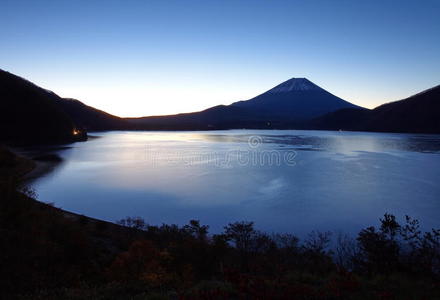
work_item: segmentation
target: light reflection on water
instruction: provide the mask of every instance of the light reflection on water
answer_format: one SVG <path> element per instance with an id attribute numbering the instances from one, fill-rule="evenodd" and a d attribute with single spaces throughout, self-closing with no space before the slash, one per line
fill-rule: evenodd
<path id="1" fill-rule="evenodd" d="M 65 159 L 64 164 L 54 172 L 34 182 L 40 200 L 53 203 L 64 209 L 112 221 L 128 216 L 142 216 L 151 224 L 172 223 L 183 224 L 192 219 L 200 219 L 202 223 L 209 224 L 212 232 L 218 232 L 229 222 L 240 220 L 254 220 L 258 228 L 268 231 L 291 232 L 301 235 L 312 230 L 341 230 L 354 233 L 363 227 L 376 224 L 379 217 L 388 212 L 401 216 L 408 214 L 420 219 L 427 227 L 440 227 L 438 216 L 440 212 L 440 136 L 346 132 L 234 130 L 202 132 L 117 132 L 95 133 L 100 137 L 84 143 L 76 143 L 69 149 L 56 151 Z M 257 143 L 249 144 L 250 139 Z"/>

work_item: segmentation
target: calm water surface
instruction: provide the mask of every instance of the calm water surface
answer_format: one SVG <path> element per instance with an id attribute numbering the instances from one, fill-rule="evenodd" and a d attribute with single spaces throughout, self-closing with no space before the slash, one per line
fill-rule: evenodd
<path id="1" fill-rule="evenodd" d="M 95 133 L 97 137 L 86 142 L 72 144 L 71 148 L 56 151 L 65 161 L 51 173 L 34 181 L 33 185 L 41 201 L 51 202 L 64 209 L 97 218 L 113 221 L 129 216 L 142 216 L 151 224 L 171 223 L 184 224 L 191 219 L 197 219 L 211 227 L 210 232 L 218 232 L 229 222 L 244 220 L 254 221 L 258 229 L 302 235 L 313 230 L 329 230 L 353 233 L 366 226 L 376 225 L 379 217 L 388 212 L 400 217 L 407 214 L 420 219 L 426 228 L 440 227 L 440 136 L 349 132 L 254 130 L 234 130 L 203 132 L 117 132 Z"/>

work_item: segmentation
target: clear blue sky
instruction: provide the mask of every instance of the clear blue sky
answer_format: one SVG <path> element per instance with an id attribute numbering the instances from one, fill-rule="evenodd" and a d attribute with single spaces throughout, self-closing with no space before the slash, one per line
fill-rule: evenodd
<path id="1" fill-rule="evenodd" d="M 440 83 L 440 1 L 335 1 L 326 0 L 282 1 L 269 0 L 239 1 L 180 0 L 134 1 L 48 1 L 0 0 L 0 68 L 22 76 L 65 97 L 74 97 L 88 104 L 120 116 L 138 116 L 193 111 L 213 106 L 250 98 L 291 77 L 305 77 L 336 95 L 356 104 L 372 108 L 385 102 L 400 99 Z"/>

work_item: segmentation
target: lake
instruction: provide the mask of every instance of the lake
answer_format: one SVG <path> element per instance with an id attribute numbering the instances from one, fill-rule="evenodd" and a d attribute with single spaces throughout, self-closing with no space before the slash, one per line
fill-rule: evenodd
<path id="1" fill-rule="evenodd" d="M 282 130 L 231 130 L 227 131 L 187 132 L 110 132 L 90 133 L 95 137 L 86 142 L 72 144 L 66 149 L 52 150 L 65 160 L 56 169 L 32 182 L 40 201 L 50 202 L 66 210 L 109 221 L 114 221 L 130 216 L 141 216 L 150 224 L 173 223 L 182 225 L 194 218 L 210 226 L 210 233 L 218 233 L 230 222 L 246 220 L 255 222 L 256 228 L 270 232 L 289 232 L 301 236 L 313 230 L 341 231 L 352 234 L 367 226 L 376 225 L 385 212 L 393 213 L 400 218 L 407 214 L 420 220 L 425 228 L 440 227 L 440 135 L 434 135 Z"/>

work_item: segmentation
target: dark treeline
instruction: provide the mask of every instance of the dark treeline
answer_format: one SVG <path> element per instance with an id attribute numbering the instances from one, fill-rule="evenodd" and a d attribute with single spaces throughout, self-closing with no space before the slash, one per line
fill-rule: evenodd
<path id="1" fill-rule="evenodd" d="M 438 281 L 440 273 L 440 230 L 422 232 L 418 221 L 407 216 L 401 225 L 392 214 L 385 214 L 378 228 L 371 227 L 361 230 L 355 239 L 341 234 L 335 237 L 334 246 L 330 248 L 332 232 L 313 232 L 303 241 L 291 234 L 269 234 L 256 230 L 252 222 L 238 222 L 225 225 L 223 233 L 210 236 L 206 225 L 202 225 L 196 220 L 190 221 L 188 225 L 181 227 L 174 225 L 150 226 L 141 218 L 129 218 L 118 221 L 120 225 L 133 229 L 139 234 L 128 250 L 119 255 L 110 268 L 110 272 L 118 280 L 136 281 L 151 285 L 151 278 L 158 280 L 157 285 L 163 285 L 174 290 L 180 284 L 187 283 L 180 294 L 183 300 L 187 294 L 188 299 L 227 299 L 231 298 L 246 299 L 429 299 L 440 296 Z M 199 282 L 204 282 L 203 288 L 197 288 Z M 209 283 L 203 281 L 207 279 L 216 280 Z M 161 270 L 157 275 L 154 270 Z"/>
<path id="2" fill-rule="evenodd" d="M 79 216 L 74 217 L 48 205 L 33 201 L 31 192 L 24 190 L 17 192 L 4 186 L 1 190 L 0 228 L 1 232 L 1 292 L 6 298 L 31 299 L 126 299 L 132 297 L 136 299 L 433 299 L 440 296 L 439 276 L 440 268 L 440 231 L 420 232 L 418 221 L 408 218 L 400 225 L 393 216 L 386 214 L 378 228 L 370 227 L 361 231 L 356 238 L 337 236 L 333 250 L 328 247 L 332 237 L 330 233 L 313 232 L 303 241 L 290 234 L 268 234 L 255 230 L 252 222 L 239 222 L 226 225 L 223 234 L 208 235 L 208 227 L 193 219 L 185 226 L 170 225 L 154 226 L 148 225 L 140 218 L 129 218 L 119 221 L 120 226 Z"/>
<path id="3" fill-rule="evenodd" d="M 0 299 L 440 299 L 440 230 L 422 232 L 418 221 L 408 217 L 400 223 L 393 215 L 385 214 L 378 226 L 361 230 L 357 236 L 332 235 L 328 232 L 312 232 L 304 241 L 291 234 L 269 234 L 256 230 L 252 222 L 238 222 L 226 225 L 222 234 L 209 234 L 209 227 L 195 220 L 184 226 L 170 225 L 150 226 L 141 218 L 126 218 L 115 224 L 73 214 L 34 200 L 37 196 L 4 170 L 21 169 L 23 162 L 3 151 L 0 166 Z"/>

